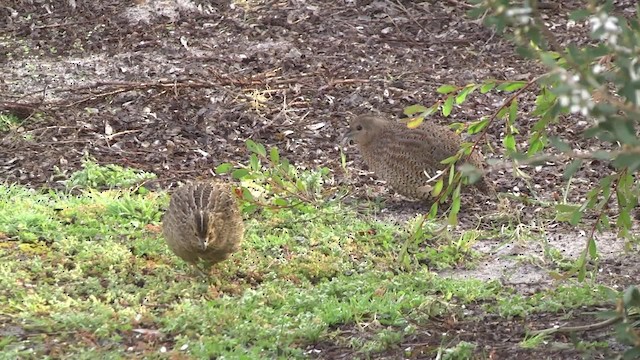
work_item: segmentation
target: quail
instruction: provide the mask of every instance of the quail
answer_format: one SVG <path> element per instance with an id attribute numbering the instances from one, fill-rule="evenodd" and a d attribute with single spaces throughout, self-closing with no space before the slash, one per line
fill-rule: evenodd
<path id="1" fill-rule="evenodd" d="M 229 184 L 221 182 L 193 182 L 180 187 L 172 194 L 169 206 L 163 218 L 163 234 L 170 249 L 180 258 L 194 266 L 198 274 L 205 275 L 198 264 L 202 263 L 207 267 L 226 259 L 234 252 L 238 250 L 243 239 L 244 228 L 240 210 L 236 199 Z"/>
<path id="2" fill-rule="evenodd" d="M 357 145 L 365 163 L 378 177 L 384 180 L 400 194 L 410 198 L 422 200 L 428 200 L 431 196 L 427 181 L 440 170 L 444 170 L 450 165 L 440 164 L 441 161 L 454 155 L 460 150 L 461 140 L 457 134 L 447 127 L 431 123 L 424 123 L 416 129 L 411 129 L 399 122 L 389 121 L 382 117 L 374 115 L 361 115 L 350 122 L 348 137 Z M 484 176 L 472 185 L 484 192 L 495 196 L 495 189 Z M 483 165 L 483 156 L 474 151 L 467 161 L 473 165 L 482 169 Z"/>

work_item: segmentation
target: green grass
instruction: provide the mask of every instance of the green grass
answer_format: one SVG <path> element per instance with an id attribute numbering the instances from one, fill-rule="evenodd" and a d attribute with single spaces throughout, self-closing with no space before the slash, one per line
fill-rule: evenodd
<path id="1" fill-rule="evenodd" d="M 525 297 L 495 282 L 450 279 L 437 276 L 424 266 L 416 266 L 410 271 L 401 271 L 397 257 L 412 225 L 405 227 L 364 218 L 338 202 L 320 207 L 307 206 L 303 212 L 292 208 L 277 211 L 266 209 L 246 214 L 246 237 L 241 251 L 212 269 L 212 283 L 193 276 L 190 268 L 169 251 L 161 236 L 161 217 L 169 196 L 140 189 L 96 191 L 79 181 L 72 188 L 86 188 L 79 195 L 52 191 L 38 191 L 15 185 L 0 185 L 0 321 L 4 326 L 0 358 L 118 358 L 136 356 L 171 358 L 185 353 L 198 358 L 305 358 L 307 345 L 328 342 L 350 348 L 364 356 L 391 348 L 416 331 L 416 326 L 427 326 L 435 318 L 464 318 L 464 307 L 476 305 L 506 318 L 544 311 L 560 311 L 602 301 L 596 288 L 585 286 L 567 286 Z M 468 248 L 479 236 L 472 230 L 452 239 L 450 244 L 435 244 L 420 256 L 444 269 L 470 259 Z M 474 348 L 473 344 L 452 344 L 445 352 L 451 358 L 462 358 Z M 105 169 L 91 166 L 92 172 Z"/>
<path id="2" fill-rule="evenodd" d="M 14 116 L 10 114 L 4 114 L 0 113 L 0 133 L 6 132 L 17 127 L 21 124 L 21 120 L 15 116 Z"/>

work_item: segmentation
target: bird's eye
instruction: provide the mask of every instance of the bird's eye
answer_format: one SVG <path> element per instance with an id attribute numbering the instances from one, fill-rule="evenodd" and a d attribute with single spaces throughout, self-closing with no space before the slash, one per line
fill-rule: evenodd
<path id="1" fill-rule="evenodd" d="M 357 131 L 361 131 L 363 129 L 362 125 L 357 125 L 356 128 Z"/>

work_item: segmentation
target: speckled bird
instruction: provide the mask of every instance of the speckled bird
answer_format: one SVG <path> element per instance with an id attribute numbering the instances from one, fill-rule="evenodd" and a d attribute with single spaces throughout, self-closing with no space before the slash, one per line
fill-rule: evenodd
<path id="1" fill-rule="evenodd" d="M 169 206 L 163 218 L 163 234 L 169 247 L 177 256 L 194 266 L 200 275 L 206 275 L 199 266 L 201 262 L 207 267 L 226 259 L 234 252 L 238 250 L 243 239 L 244 229 L 241 213 L 235 196 L 230 185 L 222 182 L 193 182 L 179 188 L 172 194 Z"/>
<path id="2" fill-rule="evenodd" d="M 374 115 L 363 115 L 353 119 L 350 123 L 350 128 L 347 137 L 357 144 L 364 161 L 371 170 L 380 178 L 384 180 L 400 194 L 410 198 L 427 200 L 431 197 L 427 179 L 436 175 L 437 171 L 446 169 L 449 165 L 441 164 L 441 161 L 454 155 L 460 150 L 461 138 L 453 131 L 447 127 L 424 121 L 418 128 L 410 129 L 403 123 L 387 120 L 382 117 Z M 484 176 L 473 185 L 482 191 L 494 196 L 497 192 Z M 484 161 L 482 156 L 475 150 L 468 162 L 482 170 Z"/>

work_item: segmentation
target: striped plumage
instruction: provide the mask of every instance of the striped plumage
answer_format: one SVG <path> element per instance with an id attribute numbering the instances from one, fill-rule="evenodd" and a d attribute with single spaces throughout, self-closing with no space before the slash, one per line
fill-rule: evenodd
<path id="1" fill-rule="evenodd" d="M 446 169 L 448 165 L 440 164 L 441 161 L 456 154 L 460 150 L 461 141 L 460 137 L 447 127 L 424 121 L 417 129 L 410 129 L 404 124 L 394 121 L 389 121 L 381 117 L 373 115 L 364 115 L 355 118 L 350 123 L 350 130 L 348 136 L 357 144 L 364 161 L 373 172 L 380 178 L 384 180 L 400 194 L 412 198 L 426 200 L 430 199 L 430 191 L 426 180 L 436 175 L 437 171 Z M 472 184 L 485 193 L 496 194 L 495 189 L 484 177 Z M 475 150 L 468 162 L 481 169 L 483 168 L 483 157 Z"/>
<path id="2" fill-rule="evenodd" d="M 185 261 L 195 266 L 198 271 L 203 273 L 198 264 L 201 262 L 208 266 L 227 259 L 232 253 L 238 250 L 243 239 L 244 230 L 241 213 L 236 199 L 232 192 L 231 186 L 221 182 L 193 182 L 179 188 L 172 194 L 169 207 L 166 212 L 163 219 L 163 233 L 169 247 L 174 253 Z"/>

